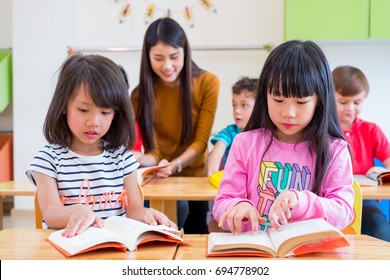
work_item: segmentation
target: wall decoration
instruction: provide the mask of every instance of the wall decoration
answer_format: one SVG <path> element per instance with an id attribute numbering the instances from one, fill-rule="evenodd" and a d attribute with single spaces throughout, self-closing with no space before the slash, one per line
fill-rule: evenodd
<path id="1" fill-rule="evenodd" d="M 218 12 L 217 11 L 216 6 L 212 0 L 184 0 L 180 1 L 154 0 L 142 0 L 146 2 L 146 8 L 144 14 L 144 21 L 147 26 L 151 22 L 156 18 L 161 17 L 168 17 L 173 18 L 179 16 L 183 17 L 186 23 L 190 27 L 194 27 L 196 22 L 194 12 L 194 8 L 199 5 L 203 7 L 206 11 L 214 13 Z M 132 10 L 130 3 L 130 1 L 118 0 L 114 1 L 121 4 L 121 8 L 119 16 L 119 23 L 124 23 L 131 16 Z"/>
<path id="2" fill-rule="evenodd" d="M 130 3 L 128 3 L 124 5 L 121 9 L 119 16 L 119 23 L 123 23 L 124 22 L 130 17 L 131 11 Z"/>

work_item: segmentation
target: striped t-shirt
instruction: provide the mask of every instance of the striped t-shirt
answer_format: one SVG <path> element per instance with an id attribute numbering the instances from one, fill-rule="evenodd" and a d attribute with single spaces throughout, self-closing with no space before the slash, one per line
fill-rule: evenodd
<path id="1" fill-rule="evenodd" d="M 100 155 L 94 156 L 83 156 L 75 153 L 67 148 L 56 145 L 47 145 L 40 150 L 34 158 L 29 168 L 26 172 L 27 177 L 35 184 L 34 173 L 39 172 L 51 177 L 58 181 L 58 190 L 61 201 L 64 205 L 83 204 L 89 205 L 96 214 L 103 219 L 115 215 L 125 215 L 125 210 L 122 206 L 121 195 L 123 195 L 123 188 L 124 178 L 137 169 L 139 165 L 132 153 L 123 147 L 113 150 L 104 150 Z"/>

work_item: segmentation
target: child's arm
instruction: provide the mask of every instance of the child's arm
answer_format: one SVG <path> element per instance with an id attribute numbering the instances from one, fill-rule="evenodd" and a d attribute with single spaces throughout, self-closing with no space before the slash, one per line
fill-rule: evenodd
<path id="1" fill-rule="evenodd" d="M 157 161 L 156 158 L 151 155 L 147 154 L 143 154 L 140 152 L 133 152 L 134 155 L 137 160 L 140 164 L 142 166 L 152 166 L 157 165 Z"/>
<path id="2" fill-rule="evenodd" d="M 155 225 L 161 224 L 170 227 L 177 229 L 176 224 L 169 220 L 169 218 L 164 214 L 152 208 L 144 208 L 142 198 L 138 188 L 137 183 L 136 172 L 133 172 L 125 178 L 124 183 L 124 189 L 126 190 L 128 199 L 128 204 L 126 208 L 126 216 L 130 218 L 144 222 L 148 224 Z"/>
<path id="3" fill-rule="evenodd" d="M 57 187 L 57 183 L 55 179 L 43 174 L 39 172 L 35 172 L 34 178 L 36 183 L 38 195 L 39 205 L 44 219 L 47 225 L 51 228 L 65 228 L 63 235 L 67 237 L 71 237 L 81 233 L 88 227 L 93 224 L 99 227 L 102 227 L 102 220 L 88 207 L 82 204 L 77 204 L 69 206 L 63 206 L 60 199 Z"/>
<path id="4" fill-rule="evenodd" d="M 215 144 L 213 149 L 210 154 L 208 158 L 207 166 L 207 175 L 210 176 L 214 173 L 218 171 L 219 171 L 220 165 L 227 147 L 223 141 L 217 141 Z"/>

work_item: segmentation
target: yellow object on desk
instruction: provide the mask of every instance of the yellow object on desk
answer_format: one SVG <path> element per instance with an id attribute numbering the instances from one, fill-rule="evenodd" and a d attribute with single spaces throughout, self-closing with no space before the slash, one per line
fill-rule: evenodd
<path id="1" fill-rule="evenodd" d="M 218 189 L 221 181 L 222 179 L 223 174 L 224 170 L 220 170 L 220 171 L 214 173 L 210 176 L 209 177 L 209 181 L 212 186 Z"/>

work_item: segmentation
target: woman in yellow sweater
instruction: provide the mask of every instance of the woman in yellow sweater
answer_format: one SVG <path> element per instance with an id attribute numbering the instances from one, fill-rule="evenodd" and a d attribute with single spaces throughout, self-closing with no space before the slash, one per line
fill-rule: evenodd
<path id="1" fill-rule="evenodd" d="M 131 97 L 137 121 L 141 131 L 144 149 L 144 154 L 136 154 L 138 160 L 142 166 L 160 165 L 170 163 L 169 167 L 160 170 L 157 175 L 161 177 L 174 176 L 206 176 L 205 166 L 207 154 L 207 146 L 214 120 L 217 105 L 219 90 L 219 79 L 213 74 L 199 68 L 192 60 L 190 46 L 184 31 L 177 22 L 169 18 L 160 18 L 152 23 L 148 28 L 144 38 L 141 61 L 140 80 L 139 84 L 134 90 Z M 207 202 L 190 201 L 184 203 L 189 205 L 189 214 L 186 220 L 183 208 L 183 201 L 178 207 L 178 226 L 184 225 L 184 232 L 189 233 L 207 233 L 206 216 L 208 208 Z"/>

